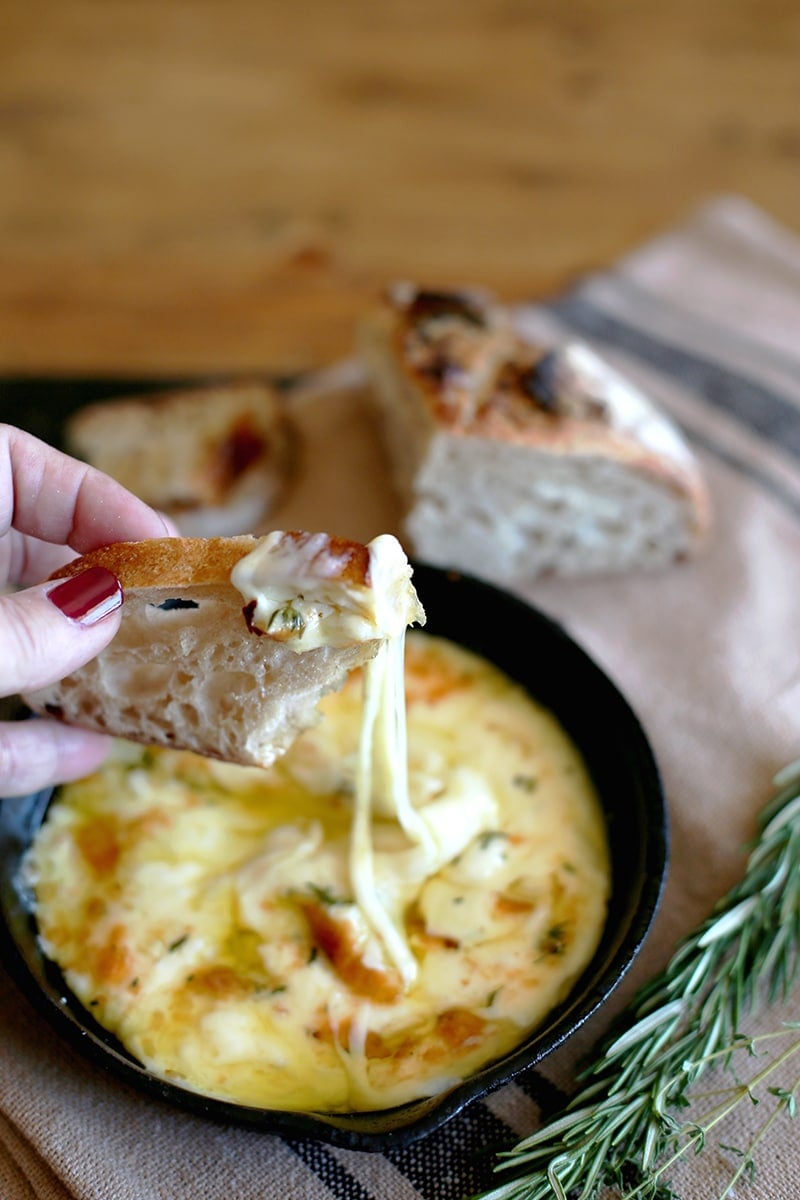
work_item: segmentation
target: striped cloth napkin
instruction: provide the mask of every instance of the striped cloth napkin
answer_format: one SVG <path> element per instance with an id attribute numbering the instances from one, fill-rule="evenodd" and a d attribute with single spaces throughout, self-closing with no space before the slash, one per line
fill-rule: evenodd
<path id="1" fill-rule="evenodd" d="M 548 303 L 518 309 L 519 323 L 533 335 L 550 339 L 580 336 L 645 387 L 687 432 L 706 471 L 716 518 L 712 542 L 705 557 L 654 576 L 572 581 L 545 579 L 525 590 L 527 598 L 562 622 L 614 679 L 644 722 L 661 766 L 672 823 L 672 858 L 664 901 L 643 954 L 610 1001 L 569 1044 L 534 1070 L 458 1115 L 445 1128 L 397 1153 L 374 1155 L 219 1126 L 152 1103 L 83 1062 L 49 1033 L 0 969 L 0 1195 L 6 1200 L 448 1200 L 460 1200 L 491 1185 L 497 1150 L 510 1147 L 562 1104 L 573 1083 L 576 1065 L 637 985 L 666 963 L 678 938 L 692 929 L 740 876 L 757 813 L 770 795 L 772 775 L 800 751 L 800 240 L 742 198 L 723 197 L 615 265 Z M 736 1192 L 762 1200 L 795 1200 L 800 1193 L 800 1138 L 789 1120 L 773 1127 L 752 1188 Z M 351 475 L 368 494 L 353 498 L 353 510 L 379 521 L 392 512 L 380 479 L 370 476 L 371 448 L 338 418 L 324 433 L 324 461 L 335 458 L 331 437 L 343 437 L 342 455 L 359 455 Z M 712 1147 L 674 1174 L 677 1192 L 690 1200 L 710 1200 L 723 1192 L 730 1159 Z M 325 485 L 323 473 L 310 475 L 323 492 L 299 497 L 298 519 L 311 528 L 317 510 L 325 528 L 333 521 L 324 487 L 339 487 L 343 468 Z M 367 538 L 382 529 L 357 527 L 342 516 L 339 532 Z M 734 1123 L 724 1140 L 741 1145 L 747 1130 Z M 774 1019 L 800 1018 L 800 996 Z"/>

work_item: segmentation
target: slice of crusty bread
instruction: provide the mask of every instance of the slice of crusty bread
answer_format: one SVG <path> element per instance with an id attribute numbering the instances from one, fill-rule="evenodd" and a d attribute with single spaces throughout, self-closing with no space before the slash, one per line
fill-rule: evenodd
<path id="1" fill-rule="evenodd" d="M 24 696 L 29 707 L 71 723 L 144 743 L 191 750 L 207 756 L 244 764 L 267 766 L 288 747 L 300 731 L 317 720 L 317 704 L 322 695 L 341 686 L 348 672 L 377 654 L 380 637 L 337 648 L 327 645 L 299 653 L 255 627 L 243 605 L 243 597 L 230 581 L 231 569 L 257 545 L 258 538 L 243 536 L 232 538 L 194 539 L 176 538 L 110 545 L 68 563 L 53 578 L 67 577 L 98 563 L 118 576 L 125 594 L 120 630 L 101 655 L 58 683 Z M 369 549 L 359 543 L 323 535 L 287 533 L 285 539 L 325 539 L 325 558 L 320 560 L 321 578 L 329 590 L 333 579 L 364 585 L 369 573 Z"/>
<path id="2" fill-rule="evenodd" d="M 709 524 L 709 497 L 698 463 L 680 432 L 649 400 L 584 345 L 576 343 L 548 349 L 532 346 L 515 333 L 508 313 L 490 298 L 475 292 L 430 292 L 405 284 L 391 288 L 362 326 L 361 350 L 404 512 L 404 536 L 417 558 L 439 565 L 464 570 L 496 582 L 520 583 L 546 573 L 576 575 L 662 567 L 695 554 L 703 545 Z"/>
<path id="3" fill-rule="evenodd" d="M 65 442 L 70 452 L 110 475 L 152 506 L 168 514 L 186 536 L 221 536 L 256 531 L 274 506 L 288 478 L 292 459 L 290 427 L 278 394 L 264 383 L 243 381 L 97 402 L 76 411 L 65 423 Z"/>

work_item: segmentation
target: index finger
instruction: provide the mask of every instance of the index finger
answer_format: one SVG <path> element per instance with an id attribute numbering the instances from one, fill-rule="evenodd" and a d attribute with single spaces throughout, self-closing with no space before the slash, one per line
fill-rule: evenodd
<path id="1" fill-rule="evenodd" d="M 137 540 L 171 535 L 172 531 L 161 516 L 107 475 L 57 450 L 31 435 L 12 426 L 0 424 L 0 536 L 12 527 L 20 532 L 54 544 L 69 546 L 80 554 L 112 542 Z"/>

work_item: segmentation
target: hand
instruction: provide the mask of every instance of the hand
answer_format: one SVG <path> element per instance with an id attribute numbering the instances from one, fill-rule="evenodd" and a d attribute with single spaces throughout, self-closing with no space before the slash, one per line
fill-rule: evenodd
<path id="1" fill-rule="evenodd" d="M 0 423 L 0 592 L 5 584 L 26 585 L 46 578 L 51 572 L 77 555 L 112 542 L 159 537 L 175 533 L 166 520 L 106 475 L 59 452 L 20 430 Z M 44 686 L 62 678 L 98 654 L 113 637 L 119 625 L 123 594 L 117 579 L 108 572 L 96 567 L 68 581 L 44 583 L 0 596 L 0 697 Z M 104 759 L 110 739 L 45 718 L 0 724 L 0 797 L 25 794 L 51 784 L 78 778 L 94 769 Z"/>

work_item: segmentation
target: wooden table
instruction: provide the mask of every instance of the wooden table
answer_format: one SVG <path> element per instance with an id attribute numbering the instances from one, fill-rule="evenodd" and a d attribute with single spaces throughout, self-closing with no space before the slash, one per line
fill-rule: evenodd
<path id="1" fill-rule="evenodd" d="M 349 350 L 354 320 L 383 282 L 400 275 L 436 285 L 479 281 L 509 299 L 546 293 L 604 264 L 720 191 L 740 192 L 797 227 L 800 195 L 800 6 L 790 0 L 529 0 L 293 0 L 185 0 L 37 0 L 5 0 L 0 13 L 0 370 L 176 371 L 263 367 L 291 370 L 334 359 Z"/>

